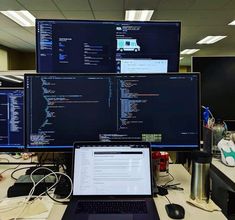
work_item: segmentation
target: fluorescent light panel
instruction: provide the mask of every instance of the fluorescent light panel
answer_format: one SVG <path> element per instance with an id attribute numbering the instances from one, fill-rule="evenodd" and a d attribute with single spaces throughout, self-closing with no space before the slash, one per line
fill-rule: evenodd
<path id="1" fill-rule="evenodd" d="M 16 75 L 14 75 L 15 78 L 22 79 L 23 81 L 24 77 L 25 76 Z"/>
<path id="2" fill-rule="evenodd" d="M 184 54 L 189 55 L 194 53 L 200 50 L 201 49 L 186 49 L 180 52 L 182 53 L 179 54 Z"/>
<path id="3" fill-rule="evenodd" d="M 10 81 L 17 82 L 18 83 L 22 83 L 22 79 L 21 81 L 19 80 L 18 80 L 8 77 L 4 76 L 0 76 L 0 78 Z"/>
<path id="4" fill-rule="evenodd" d="M 196 43 L 198 44 L 212 44 L 221 40 L 227 37 L 228 36 L 208 36 L 206 37 L 201 40 Z"/>
<path id="5" fill-rule="evenodd" d="M 29 12 L 25 10 L 17 11 L 12 11 L 8 10 L 10 11 L 0 11 L 3 14 L 15 22 L 22 26 L 27 27 L 35 26 L 35 20 L 36 18 Z"/>
<path id="6" fill-rule="evenodd" d="M 180 57 L 180 60 L 184 59 L 184 57 Z"/>
<path id="7" fill-rule="evenodd" d="M 151 18 L 154 12 L 154 10 L 126 10 L 125 16 L 125 20 L 132 21 L 149 21 Z"/>
<path id="8" fill-rule="evenodd" d="M 234 20 L 227 25 L 235 25 L 235 20 Z"/>

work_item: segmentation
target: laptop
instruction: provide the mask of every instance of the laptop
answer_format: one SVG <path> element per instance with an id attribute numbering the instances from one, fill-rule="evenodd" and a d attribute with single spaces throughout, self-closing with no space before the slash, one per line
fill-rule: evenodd
<path id="1" fill-rule="evenodd" d="M 73 219 L 86 220 L 157 220 L 159 218 L 152 194 L 152 187 L 150 147 L 149 143 L 141 142 L 78 142 L 74 144 L 73 167 L 73 196 L 63 216 L 62 220 L 69 220 Z"/>

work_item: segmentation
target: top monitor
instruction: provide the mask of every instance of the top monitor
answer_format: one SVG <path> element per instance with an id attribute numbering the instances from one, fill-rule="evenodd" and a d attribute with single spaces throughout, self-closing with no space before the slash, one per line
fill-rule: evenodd
<path id="1" fill-rule="evenodd" d="M 179 68 L 180 32 L 180 22 L 136 22 L 114 21 L 90 21 L 68 20 L 40 20 L 36 21 L 37 41 L 37 72 L 42 73 L 54 73 L 58 72 L 63 73 L 75 73 L 79 72 L 86 73 L 143 73 L 177 72 Z"/>

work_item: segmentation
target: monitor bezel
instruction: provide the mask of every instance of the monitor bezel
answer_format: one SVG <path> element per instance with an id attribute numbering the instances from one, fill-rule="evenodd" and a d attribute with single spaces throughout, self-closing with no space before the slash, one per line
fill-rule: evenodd
<path id="1" fill-rule="evenodd" d="M 40 72 L 39 69 L 39 54 L 38 54 L 40 50 L 39 49 L 39 38 L 38 34 L 39 22 L 48 22 L 52 21 L 59 22 L 78 22 L 85 23 L 83 22 L 92 23 L 122 23 L 126 24 L 130 23 L 139 24 L 178 24 L 179 28 L 179 33 L 178 52 L 177 56 L 178 54 L 177 70 L 171 72 L 173 73 L 179 71 L 180 50 L 181 44 L 181 21 L 166 21 L 162 20 L 156 21 L 131 21 L 113 20 L 89 20 L 63 19 L 36 19 L 35 23 L 36 31 L 36 61 L 36 72 L 39 73 L 47 73 L 45 72 Z M 55 74 L 57 73 L 52 73 Z"/>
<path id="2" fill-rule="evenodd" d="M 25 93 L 24 92 L 24 88 L 22 87 L 0 87 L 0 91 L 3 90 L 7 90 L 11 91 L 15 90 L 19 90 L 23 91 L 23 124 L 22 128 L 23 132 L 22 130 L 23 138 L 23 144 L 21 145 L 5 145 L 0 146 L 0 152 L 23 152 L 25 149 L 25 132 L 24 128 L 25 116 L 24 108 L 25 106 L 24 101 L 24 97 Z M 7 147 L 10 146 L 12 147 Z M 1 164 L 1 160 L 0 162 Z"/>
<path id="3" fill-rule="evenodd" d="M 191 151 L 198 150 L 200 149 L 201 133 L 201 128 L 200 124 L 201 118 L 201 100 L 200 73 L 196 72 L 185 73 L 177 72 L 169 72 L 171 73 L 167 73 L 145 74 L 142 73 L 138 74 L 124 74 L 106 73 L 98 74 L 100 77 L 105 76 L 134 76 L 138 75 L 139 76 L 144 75 L 142 76 L 149 75 L 165 75 L 178 76 L 180 75 L 185 76 L 185 74 L 192 74 L 196 76 L 197 76 L 198 104 L 198 142 L 196 147 L 166 147 L 164 144 L 161 148 L 161 146 L 155 146 L 153 147 L 154 144 L 150 143 L 151 145 L 151 150 L 154 151 Z M 53 76 L 60 76 L 64 75 L 75 76 L 96 76 L 98 75 L 93 73 L 70 73 L 72 74 L 59 73 L 53 74 L 47 73 L 45 74 L 25 74 L 24 77 L 25 75 L 24 81 L 25 79 L 24 88 L 25 86 L 24 93 L 24 116 L 25 114 L 24 121 L 24 141 L 25 149 L 30 152 L 72 152 L 73 150 L 73 146 L 69 147 L 62 146 L 58 147 L 49 147 L 45 146 L 45 149 L 43 146 L 37 147 L 28 146 L 27 143 L 27 106 L 26 107 L 27 99 L 27 91 L 26 87 L 27 85 L 26 81 L 27 82 L 26 78 L 28 77 Z M 77 143 L 78 140 L 73 141 Z M 137 140 L 133 140 L 134 143 Z"/>

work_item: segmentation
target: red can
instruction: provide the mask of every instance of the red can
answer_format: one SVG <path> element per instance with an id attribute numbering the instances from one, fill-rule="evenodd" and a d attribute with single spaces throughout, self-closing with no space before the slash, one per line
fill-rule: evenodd
<path id="1" fill-rule="evenodd" d="M 168 152 L 160 152 L 160 172 L 168 172 L 169 170 L 169 156 Z"/>
<path id="2" fill-rule="evenodd" d="M 152 152 L 152 167 L 153 175 L 155 186 L 157 186 L 157 182 L 159 178 L 160 168 L 160 162 L 161 156 L 160 151 L 156 151 Z"/>

